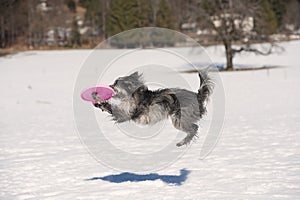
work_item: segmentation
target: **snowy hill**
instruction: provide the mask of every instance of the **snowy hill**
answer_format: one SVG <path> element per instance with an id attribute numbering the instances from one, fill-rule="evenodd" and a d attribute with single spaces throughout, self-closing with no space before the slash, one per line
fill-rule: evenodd
<path id="1" fill-rule="evenodd" d="M 267 70 L 220 73 L 225 93 L 225 118 L 222 133 L 216 146 L 204 160 L 199 159 L 204 136 L 209 127 L 210 111 L 202 124 L 198 140 L 192 144 L 190 148 L 184 147 L 180 149 L 171 144 L 173 151 L 184 152 L 175 162 L 162 169 L 143 173 L 132 171 L 119 171 L 102 165 L 91 156 L 79 139 L 74 121 L 73 94 L 78 74 L 85 60 L 90 54 L 90 50 L 46 51 L 33 51 L 20 53 L 0 58 L 0 89 L 1 93 L 0 104 L 0 199 L 147 199 L 185 199 L 189 200 L 196 199 L 298 199 L 300 195 L 300 68 L 299 60 L 300 41 L 282 43 L 286 51 L 279 55 L 275 54 L 266 57 L 249 54 L 237 55 L 235 62 L 239 64 L 254 65 L 268 65 L 285 66 L 281 68 Z M 117 133 L 116 128 L 107 118 L 105 114 L 95 110 L 96 119 L 106 119 L 103 126 L 110 132 L 115 145 L 130 152 L 142 150 L 152 152 L 151 145 L 159 148 L 165 144 L 165 140 L 154 140 L 154 144 L 131 140 L 126 144 Z M 209 47 L 207 51 L 212 61 L 218 63 L 225 63 L 221 47 Z M 110 76 L 105 79 L 105 84 L 111 82 L 118 74 L 127 73 L 129 61 L 118 71 L 112 71 Z M 198 86 L 198 77 L 194 74 L 180 74 L 187 80 L 195 91 Z M 167 123 L 168 130 L 161 136 L 168 140 L 174 131 Z M 120 50 L 103 50 L 100 54 L 109 56 Z M 169 63 L 177 69 L 183 66 L 174 60 Z M 198 62 L 200 58 L 194 55 L 189 58 L 194 62 Z M 114 159 L 122 159 L 117 155 L 112 155 Z M 93 109 L 87 103 L 85 107 Z"/>

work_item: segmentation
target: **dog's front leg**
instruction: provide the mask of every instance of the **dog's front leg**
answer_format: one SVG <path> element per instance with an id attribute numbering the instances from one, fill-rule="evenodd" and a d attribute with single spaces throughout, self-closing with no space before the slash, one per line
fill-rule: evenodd
<path id="1" fill-rule="evenodd" d="M 104 103 L 95 103 L 94 106 L 101 109 L 101 110 L 110 113 L 108 114 L 112 114 L 112 109 L 110 104 L 106 102 L 102 102 Z"/>

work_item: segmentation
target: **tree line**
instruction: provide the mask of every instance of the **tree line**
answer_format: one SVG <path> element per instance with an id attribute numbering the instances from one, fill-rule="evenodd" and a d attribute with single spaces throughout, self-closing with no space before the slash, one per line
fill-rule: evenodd
<path id="1" fill-rule="evenodd" d="M 189 24 L 196 23 L 198 29 L 205 29 L 210 28 L 217 33 L 214 39 L 223 42 L 225 38 L 231 37 L 230 42 L 234 42 L 244 39 L 236 30 L 231 30 L 234 34 L 229 33 L 228 27 L 223 27 L 223 31 L 228 31 L 228 33 L 221 35 L 222 27 L 215 27 L 211 22 L 212 17 L 217 17 L 216 19 L 220 21 L 230 18 L 235 25 L 237 20 L 232 17 L 239 18 L 243 15 L 253 16 L 255 24 L 254 30 L 260 38 L 263 38 L 276 33 L 286 33 L 290 31 L 299 29 L 300 23 L 300 0 L 244 0 L 240 1 L 230 0 L 131 0 L 40 0 L 2 0 L 0 4 L 0 47 L 4 48 L 16 45 L 21 45 L 29 47 L 52 46 L 77 47 L 83 45 L 87 45 L 94 46 L 102 40 L 123 31 L 141 27 L 163 27 L 185 32 L 184 24 Z M 231 12 L 231 16 L 227 14 Z M 229 22 L 224 22 L 224 25 Z"/>

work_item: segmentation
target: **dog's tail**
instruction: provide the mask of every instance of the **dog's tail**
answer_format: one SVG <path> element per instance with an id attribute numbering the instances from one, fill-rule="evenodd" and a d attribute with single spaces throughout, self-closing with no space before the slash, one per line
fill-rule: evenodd
<path id="1" fill-rule="evenodd" d="M 200 117 L 202 117 L 206 112 L 206 107 L 205 103 L 207 102 L 209 98 L 212 93 L 214 86 L 213 82 L 212 81 L 208 75 L 208 70 L 203 70 L 199 71 L 200 84 L 200 88 L 199 86 L 197 97 L 199 105 Z"/>

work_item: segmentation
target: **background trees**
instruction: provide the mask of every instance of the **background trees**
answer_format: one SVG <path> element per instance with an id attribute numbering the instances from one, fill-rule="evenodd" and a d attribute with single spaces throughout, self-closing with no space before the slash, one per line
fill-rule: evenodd
<path id="1" fill-rule="evenodd" d="M 230 0 L 203 0 L 199 2 L 197 7 L 199 15 L 198 17 L 202 19 L 203 23 L 201 24 L 203 29 L 213 30 L 213 34 L 216 34 L 216 40 L 218 40 L 224 45 L 227 63 L 226 66 L 228 70 L 233 69 L 233 59 L 235 54 L 243 51 L 247 51 L 262 54 L 267 54 L 271 53 L 273 45 L 271 44 L 269 48 L 263 51 L 256 47 L 252 46 L 253 41 L 258 39 L 257 35 L 265 37 L 264 42 L 268 42 L 268 35 L 276 33 L 277 27 L 277 22 L 275 14 L 268 0 L 258 1 L 253 0 L 249 1 Z M 235 43 L 239 47 L 234 47 Z M 254 31 L 254 25 L 255 27 L 256 31 Z"/>
<path id="2" fill-rule="evenodd" d="M 163 27 L 178 30 L 187 34 L 205 45 L 220 43 L 225 45 L 228 69 L 232 67 L 232 61 L 234 54 L 243 51 L 250 51 L 258 53 L 269 53 L 267 52 L 259 52 L 250 46 L 254 43 L 286 39 L 290 35 L 300 35 L 300 0 L 195 0 L 52 0 L 1 0 L 0 5 L 0 48 L 6 48 L 12 46 L 23 46 L 29 48 L 37 48 L 51 46 L 77 47 L 81 45 L 89 47 L 93 47 L 105 38 L 126 30 L 141 27 Z M 128 36 L 128 43 L 118 42 L 119 47 L 133 47 L 137 45 L 130 43 L 130 38 L 138 36 Z M 157 33 L 157 41 L 159 45 L 164 45 L 161 39 Z M 238 49 L 233 45 L 240 45 Z M 173 43 L 167 45 L 177 45 Z"/>

